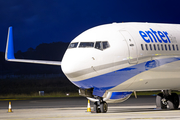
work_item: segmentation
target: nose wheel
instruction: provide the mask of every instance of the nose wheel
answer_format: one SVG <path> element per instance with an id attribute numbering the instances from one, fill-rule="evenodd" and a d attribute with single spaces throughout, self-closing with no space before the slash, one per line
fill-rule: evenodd
<path id="1" fill-rule="evenodd" d="M 102 102 L 100 105 L 101 114 L 102 113 L 106 113 L 108 109 L 108 106 L 106 102 Z"/>
<path id="2" fill-rule="evenodd" d="M 104 101 L 99 104 L 101 105 L 98 105 L 98 102 L 95 102 L 94 105 L 94 112 L 97 113 L 106 113 L 108 109 L 108 104 Z"/>
<path id="3" fill-rule="evenodd" d="M 94 112 L 97 113 L 101 113 L 101 111 L 99 107 L 97 102 L 95 102 L 94 105 Z"/>
<path id="4" fill-rule="evenodd" d="M 94 103 L 94 112 L 97 113 L 106 113 L 108 109 L 108 104 L 104 101 L 101 100 L 103 99 L 99 99 L 99 101 Z"/>

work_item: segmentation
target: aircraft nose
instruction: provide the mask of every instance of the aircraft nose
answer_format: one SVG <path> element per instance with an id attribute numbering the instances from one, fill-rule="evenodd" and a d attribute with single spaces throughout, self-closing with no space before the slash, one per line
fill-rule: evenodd
<path id="1" fill-rule="evenodd" d="M 80 76 L 86 75 L 88 70 L 88 72 L 91 72 L 94 70 L 91 67 L 93 62 L 92 58 L 90 56 L 92 55 L 87 54 L 87 51 L 83 50 L 85 51 L 80 50 L 76 49 L 78 50 L 73 50 L 69 49 L 71 50 L 67 50 L 64 56 L 62 61 L 61 66 L 63 72 L 69 80 L 73 82 L 74 81 L 78 81 Z"/>
<path id="2" fill-rule="evenodd" d="M 82 60 L 83 58 L 79 56 L 78 55 L 78 54 L 73 51 L 69 50 L 71 51 L 67 50 L 64 56 L 62 61 L 61 66 L 63 73 L 67 76 L 69 80 L 73 80 L 70 78 L 74 77 L 72 75 L 80 69 L 82 65 L 81 66 Z"/>
<path id="3" fill-rule="evenodd" d="M 74 62 L 73 58 L 68 59 L 67 57 L 68 56 L 64 57 L 63 58 L 61 65 L 62 70 L 65 75 L 67 75 L 73 72 L 75 70 L 73 70 L 75 67 L 75 63 L 74 65 L 75 61 Z"/>

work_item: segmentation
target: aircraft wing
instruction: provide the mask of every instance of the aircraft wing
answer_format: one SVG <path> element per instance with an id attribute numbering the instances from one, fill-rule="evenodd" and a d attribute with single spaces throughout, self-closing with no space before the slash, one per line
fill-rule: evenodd
<path id="1" fill-rule="evenodd" d="M 13 32 L 12 34 L 13 30 L 12 32 L 12 27 L 9 27 L 7 39 L 6 50 L 5 55 L 5 59 L 8 61 L 18 62 L 31 63 L 41 64 L 56 65 L 61 65 L 61 62 L 57 61 L 51 61 L 37 60 L 31 60 L 21 59 L 17 59 L 14 57 L 14 53 L 13 40 Z"/>

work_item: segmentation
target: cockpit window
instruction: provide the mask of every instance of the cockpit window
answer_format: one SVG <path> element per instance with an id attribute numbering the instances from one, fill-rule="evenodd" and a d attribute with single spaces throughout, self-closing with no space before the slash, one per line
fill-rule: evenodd
<path id="1" fill-rule="evenodd" d="M 95 45 L 95 48 L 101 50 L 103 50 L 109 48 L 110 46 L 108 42 L 109 41 L 97 41 Z"/>
<path id="2" fill-rule="evenodd" d="M 76 47 L 81 48 L 95 48 L 100 50 L 104 50 L 110 47 L 109 43 L 107 42 L 109 41 L 97 41 L 95 42 L 79 42 L 81 43 L 77 42 L 71 43 L 70 44 L 68 47 L 68 49 L 71 48 L 78 48 Z"/>
<path id="3" fill-rule="evenodd" d="M 101 43 L 99 40 L 97 43 L 96 41 L 95 48 L 98 49 L 102 50 Z"/>
<path id="4" fill-rule="evenodd" d="M 68 48 L 76 48 L 78 44 L 78 42 L 74 43 L 71 43 Z"/>
<path id="5" fill-rule="evenodd" d="M 109 47 L 110 47 L 108 42 L 107 41 L 103 41 L 105 42 L 102 42 L 103 48 L 104 49 L 108 48 Z"/>
<path id="6" fill-rule="evenodd" d="M 94 42 L 81 42 L 79 46 L 79 48 L 92 47 L 94 47 Z"/>

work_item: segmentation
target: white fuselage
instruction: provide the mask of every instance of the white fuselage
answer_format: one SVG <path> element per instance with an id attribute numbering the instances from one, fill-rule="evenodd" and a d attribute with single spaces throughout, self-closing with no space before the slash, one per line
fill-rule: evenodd
<path id="1" fill-rule="evenodd" d="M 145 23 L 113 23 L 92 28 L 84 32 L 75 38 L 70 45 L 77 42 L 77 46 L 73 46 L 67 49 L 62 61 L 62 69 L 65 75 L 76 85 L 81 88 L 94 88 L 98 89 L 112 92 L 125 91 L 132 91 L 163 90 L 180 90 L 180 53 L 179 49 L 180 45 L 180 25 L 174 24 L 167 24 Z M 108 43 L 108 47 L 104 49 L 97 49 L 98 42 L 100 42 L 102 46 Z M 86 43 L 84 47 L 82 43 Z"/>

